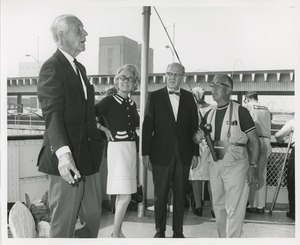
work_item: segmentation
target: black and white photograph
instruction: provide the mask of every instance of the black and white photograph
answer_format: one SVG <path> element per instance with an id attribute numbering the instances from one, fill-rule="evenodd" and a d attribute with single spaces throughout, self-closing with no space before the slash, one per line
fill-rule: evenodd
<path id="1" fill-rule="evenodd" d="M 0 178 L 0 244 L 180 244 L 210 243 L 215 244 L 299 244 L 299 198 L 296 145 L 297 131 L 295 126 L 298 119 L 297 106 L 300 102 L 297 82 L 300 60 L 300 4 L 295 0 L 259 0 L 248 1 L 228 0 L 146 1 L 126 0 L 1 0 L 1 102 L 0 155 L 1 159 Z"/>

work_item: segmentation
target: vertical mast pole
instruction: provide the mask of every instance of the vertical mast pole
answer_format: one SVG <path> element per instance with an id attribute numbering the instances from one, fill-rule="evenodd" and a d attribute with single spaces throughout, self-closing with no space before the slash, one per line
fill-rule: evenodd
<path id="1" fill-rule="evenodd" d="M 139 159 L 138 176 L 139 182 L 143 187 L 143 202 L 139 203 L 138 208 L 138 217 L 143 217 L 145 213 L 145 201 L 147 197 L 147 169 L 143 166 L 142 157 L 142 128 L 147 100 L 148 94 L 148 82 L 149 52 L 150 20 L 151 10 L 151 6 L 143 6 L 143 37 L 141 61 L 141 74 L 140 97 L 140 133 L 139 138 L 140 136 L 139 143 Z"/>

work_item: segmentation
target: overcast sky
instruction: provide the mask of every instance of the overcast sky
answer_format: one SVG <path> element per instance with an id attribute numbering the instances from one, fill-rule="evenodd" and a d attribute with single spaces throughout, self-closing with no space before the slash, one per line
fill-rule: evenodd
<path id="1" fill-rule="evenodd" d="M 263 1 L 237 1 L 224 1 L 228 4 L 211 4 L 217 1 L 192 1 L 189 5 L 186 0 L 176 4 L 170 4 L 170 1 L 161 1 L 156 7 L 172 39 L 175 29 L 175 46 L 182 62 L 186 67 L 187 71 L 220 71 L 243 70 L 294 69 L 296 62 L 296 44 L 299 40 L 299 23 L 294 1 L 268 1 Z M 19 75 L 18 66 L 20 62 L 33 62 L 33 58 L 24 56 L 30 54 L 43 62 L 55 52 L 56 47 L 50 32 L 50 26 L 54 18 L 61 14 L 69 13 L 77 16 L 83 23 L 88 34 L 86 45 L 86 50 L 77 57 L 86 66 L 89 76 L 98 74 L 98 50 L 99 37 L 118 36 L 122 35 L 142 43 L 143 7 L 138 5 L 131 1 L 118 1 L 88 0 L 83 1 L 49 0 L 1 0 L 2 22 L 3 33 L 2 38 L 2 44 L 5 48 L 6 55 L 4 59 L 5 69 L 9 77 Z M 150 47 L 154 49 L 154 72 L 164 72 L 166 67 L 172 60 L 172 52 L 164 46 L 171 45 L 156 13 L 152 7 L 150 22 Z"/>

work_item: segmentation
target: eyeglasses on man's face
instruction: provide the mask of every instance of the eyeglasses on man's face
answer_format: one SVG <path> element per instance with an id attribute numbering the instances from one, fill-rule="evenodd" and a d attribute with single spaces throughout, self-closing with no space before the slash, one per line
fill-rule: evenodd
<path id="1" fill-rule="evenodd" d="M 127 81 L 131 83 L 134 83 L 135 79 L 136 78 L 130 77 L 126 77 L 125 75 L 121 75 L 120 77 L 119 75 L 119 79 L 122 81 Z"/>
<path id="2" fill-rule="evenodd" d="M 183 74 L 178 73 L 166 72 L 166 75 L 170 77 L 173 77 L 174 75 L 175 78 L 183 76 Z"/>
<path id="3" fill-rule="evenodd" d="M 230 87 L 230 85 L 224 83 L 220 83 L 218 82 L 216 83 L 209 83 L 209 85 L 211 88 L 215 88 L 218 89 L 216 88 Z"/>

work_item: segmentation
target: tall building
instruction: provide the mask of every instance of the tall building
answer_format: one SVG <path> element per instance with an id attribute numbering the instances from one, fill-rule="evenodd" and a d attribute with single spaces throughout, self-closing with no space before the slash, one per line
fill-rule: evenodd
<path id="1" fill-rule="evenodd" d="M 139 44 L 135 41 L 124 36 L 116 36 L 114 37 L 103 37 L 99 38 L 99 56 L 98 71 L 99 75 L 114 74 L 119 67 L 125 64 L 131 64 L 136 65 L 141 70 L 141 44 Z M 149 73 L 153 73 L 153 49 L 149 48 Z"/>

